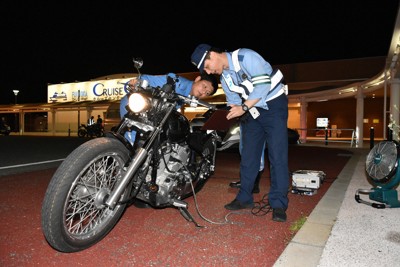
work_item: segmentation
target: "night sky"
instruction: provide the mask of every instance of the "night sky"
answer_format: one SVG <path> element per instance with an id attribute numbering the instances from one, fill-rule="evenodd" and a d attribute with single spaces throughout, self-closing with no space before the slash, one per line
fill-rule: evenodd
<path id="1" fill-rule="evenodd" d="M 184 1 L 169 3 L 165 1 L 115 1 L 111 4 L 103 1 L 90 1 L 98 6 L 92 6 L 82 1 L 55 1 L 51 4 L 44 4 L 39 1 L 4 1 L 0 2 L 0 18 L 2 39 L 0 94 L 0 104 L 14 104 L 15 98 L 12 90 L 19 89 L 18 103 L 47 103 L 47 84 L 67 83 L 77 81 L 85 81 L 106 75 L 133 72 L 132 57 L 141 57 L 145 60 L 141 72 L 148 74 L 163 74 L 169 72 L 193 72 L 198 70 L 190 63 L 190 55 L 198 44 L 205 43 L 231 51 L 243 47 L 254 49 L 273 65 L 381 56 L 387 56 L 399 5 L 399 0 L 371 1 L 243 1 L 242 5 L 233 1 Z"/>

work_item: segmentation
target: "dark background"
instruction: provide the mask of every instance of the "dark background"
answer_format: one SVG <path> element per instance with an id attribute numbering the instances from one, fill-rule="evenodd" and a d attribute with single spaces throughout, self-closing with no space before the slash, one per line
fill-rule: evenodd
<path id="1" fill-rule="evenodd" d="M 16 100 L 12 90 L 19 90 L 18 103 L 38 103 L 47 102 L 47 84 L 65 83 L 90 80 L 98 77 L 112 74 L 133 72 L 132 56 L 141 56 L 144 60 L 143 73 L 152 74 L 162 74 L 168 72 L 193 72 L 197 70 L 190 62 L 190 56 L 197 44 L 206 43 L 232 51 L 241 47 L 254 49 L 266 58 L 272 65 L 381 56 L 387 56 L 390 44 L 399 4 L 399 0 L 371 1 L 248 1 L 235 4 L 231 1 L 168 1 L 122 1 L 81 3 L 84 1 L 55 1 L 51 3 L 10 1 L 1 1 L 0 6 L 0 21 L 2 36 L 2 44 L 0 92 L 0 104 L 12 104 Z"/>

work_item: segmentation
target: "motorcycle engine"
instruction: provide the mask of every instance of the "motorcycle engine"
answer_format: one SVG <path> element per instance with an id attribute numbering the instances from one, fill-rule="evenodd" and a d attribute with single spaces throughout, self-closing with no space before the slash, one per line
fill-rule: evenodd
<path id="1" fill-rule="evenodd" d="M 182 145 L 175 143 L 168 143 L 162 147 L 162 158 L 158 163 L 156 183 L 158 187 L 158 191 L 156 194 L 154 199 L 154 195 L 151 197 L 152 201 L 156 200 L 156 206 L 160 205 L 170 203 L 171 198 L 178 198 L 184 194 L 188 193 L 191 188 L 190 179 L 191 181 L 191 174 L 186 168 L 190 161 L 191 149 L 186 145 Z M 150 167 L 146 177 L 146 182 L 151 182 L 152 167 Z M 145 197 L 149 199 L 149 196 Z"/>

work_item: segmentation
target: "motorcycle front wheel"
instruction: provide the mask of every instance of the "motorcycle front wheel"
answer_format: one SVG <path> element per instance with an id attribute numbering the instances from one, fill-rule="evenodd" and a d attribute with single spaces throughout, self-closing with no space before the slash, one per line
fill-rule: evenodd
<path id="1" fill-rule="evenodd" d="M 77 252 L 88 248 L 103 239 L 114 227 L 124 212 L 126 204 L 119 204 L 112 211 L 104 204 L 110 192 L 117 186 L 123 167 L 129 156 L 128 149 L 115 139 L 104 137 L 90 140 L 79 146 L 67 157 L 55 172 L 47 188 L 42 206 L 42 230 L 48 243 L 55 249 L 61 252 Z M 130 190 L 126 188 L 120 200 L 125 200 L 129 196 Z"/>

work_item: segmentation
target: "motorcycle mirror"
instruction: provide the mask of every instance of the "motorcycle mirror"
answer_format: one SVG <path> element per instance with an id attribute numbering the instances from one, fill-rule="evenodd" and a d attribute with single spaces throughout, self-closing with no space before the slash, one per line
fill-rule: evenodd
<path id="1" fill-rule="evenodd" d="M 143 59 L 138 57 L 139 58 L 133 58 L 133 61 L 135 68 L 140 69 L 143 65 Z"/>

